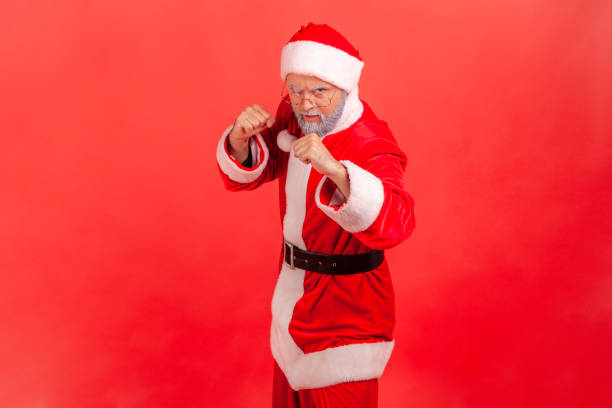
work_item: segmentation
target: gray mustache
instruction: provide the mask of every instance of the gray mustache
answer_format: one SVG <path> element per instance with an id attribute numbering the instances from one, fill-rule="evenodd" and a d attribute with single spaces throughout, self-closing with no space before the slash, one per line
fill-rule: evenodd
<path id="1" fill-rule="evenodd" d="M 317 115 L 322 119 L 324 119 L 324 115 L 319 111 L 315 109 L 308 111 L 301 110 L 303 111 L 299 111 L 296 113 L 303 115 L 310 115 L 312 116 Z"/>

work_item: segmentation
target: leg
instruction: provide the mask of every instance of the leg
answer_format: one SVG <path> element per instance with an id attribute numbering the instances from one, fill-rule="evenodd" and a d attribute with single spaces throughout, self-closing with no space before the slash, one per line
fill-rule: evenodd
<path id="1" fill-rule="evenodd" d="M 301 390 L 297 392 L 299 399 L 299 407 L 304 408 L 341 408 L 345 407 L 356 408 L 376 408 L 378 396 L 378 383 L 377 379 L 363 381 L 343 383 L 327 387 L 313 389 Z"/>
<path id="2" fill-rule="evenodd" d="M 273 408 L 299 408 L 298 396 L 297 392 L 292 389 L 291 388 L 284 374 L 275 361 L 274 363 L 273 386 Z"/>

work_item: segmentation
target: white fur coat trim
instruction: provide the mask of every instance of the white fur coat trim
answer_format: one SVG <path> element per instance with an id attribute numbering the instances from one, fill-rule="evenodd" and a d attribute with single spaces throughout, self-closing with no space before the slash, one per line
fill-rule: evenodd
<path id="1" fill-rule="evenodd" d="M 226 129 L 218 143 L 216 156 L 221 169 L 231 180 L 241 183 L 248 183 L 257 179 L 263 172 L 269 158 L 269 152 L 266 144 L 260 134 L 256 134 L 255 137 L 251 137 L 249 144 L 253 160 L 253 169 L 251 170 L 239 167 L 226 150 L 226 140 L 233 127 L 233 125 Z M 260 148 L 263 149 L 264 157 L 261 164 L 259 162 Z"/>
<path id="2" fill-rule="evenodd" d="M 339 209 L 323 204 L 320 197 L 322 187 L 328 178 L 324 176 L 319 183 L 315 193 L 315 201 L 317 206 L 327 215 L 335 221 L 344 229 L 349 232 L 354 233 L 361 232 L 365 230 L 375 221 L 379 214 L 384 201 L 384 189 L 381 180 L 371 173 L 348 160 L 339 161 L 346 167 L 349 179 L 349 196 L 347 200 Z"/>
<path id="3" fill-rule="evenodd" d="M 306 194 L 308 182 L 312 168 L 312 164 L 306 164 L 296 158 L 292 151 L 289 155 L 285 187 L 286 209 L 283 221 L 283 234 L 285 239 L 303 250 L 307 250 L 302 234 L 306 211 Z"/>

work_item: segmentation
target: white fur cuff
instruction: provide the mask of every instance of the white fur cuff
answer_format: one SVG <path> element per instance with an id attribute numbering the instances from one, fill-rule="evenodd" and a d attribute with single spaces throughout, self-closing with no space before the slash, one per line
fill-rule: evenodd
<path id="1" fill-rule="evenodd" d="M 248 168 L 243 166 L 234 158 L 230 155 L 226 148 L 227 138 L 233 127 L 229 126 L 224 132 L 218 143 L 216 157 L 222 171 L 233 181 L 241 183 L 249 183 L 257 179 L 263 172 L 269 158 L 269 152 L 265 142 L 260 134 L 255 135 L 255 137 L 251 137 L 250 143 L 249 143 L 253 159 L 253 168 Z"/>
<path id="2" fill-rule="evenodd" d="M 317 186 L 315 197 L 316 205 L 327 215 L 335 221 L 344 229 L 349 232 L 354 233 L 361 232 L 365 230 L 375 221 L 379 214 L 384 201 L 384 189 L 381 181 L 376 176 L 362 168 L 347 160 L 341 160 L 341 162 L 346 168 L 348 173 L 350 190 L 348 200 L 338 208 L 321 203 L 321 190 L 328 177 L 324 176 Z"/>

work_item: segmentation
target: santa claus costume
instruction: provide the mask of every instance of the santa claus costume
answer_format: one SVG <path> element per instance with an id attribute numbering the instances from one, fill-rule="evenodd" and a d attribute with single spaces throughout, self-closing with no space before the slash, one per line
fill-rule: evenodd
<path id="1" fill-rule="evenodd" d="M 384 250 L 397 245 L 410 235 L 415 225 L 414 202 L 404 189 L 403 180 L 406 158 L 388 128 L 358 96 L 358 83 L 363 64 L 358 52 L 343 36 L 328 26 L 311 23 L 297 32 L 283 48 L 281 59 L 281 78 L 291 73 L 314 76 L 347 91 L 345 105 L 334 129 L 320 138 L 332 156 L 346 167 L 350 188 L 349 197 L 344 197 L 331 180 L 296 158 L 291 150 L 292 142 L 303 135 L 291 106 L 283 100 L 279 105 L 274 125 L 251 138 L 249 144 L 253 162 L 251 167 L 244 166 L 228 153 L 227 141 L 232 125 L 223 134 L 218 144 L 217 155 L 218 166 L 225 185 L 230 191 L 249 190 L 278 178 L 282 228 L 285 245 L 281 248 L 280 271 L 272 300 L 271 349 L 275 361 L 274 390 L 274 407 L 332 406 L 369 407 L 377 405 L 377 378 L 381 376 L 393 348 L 394 296 L 388 264 L 385 259 L 373 270 L 348 274 L 321 273 L 291 265 L 285 253 L 292 248 L 319 254 L 350 255 Z"/>

